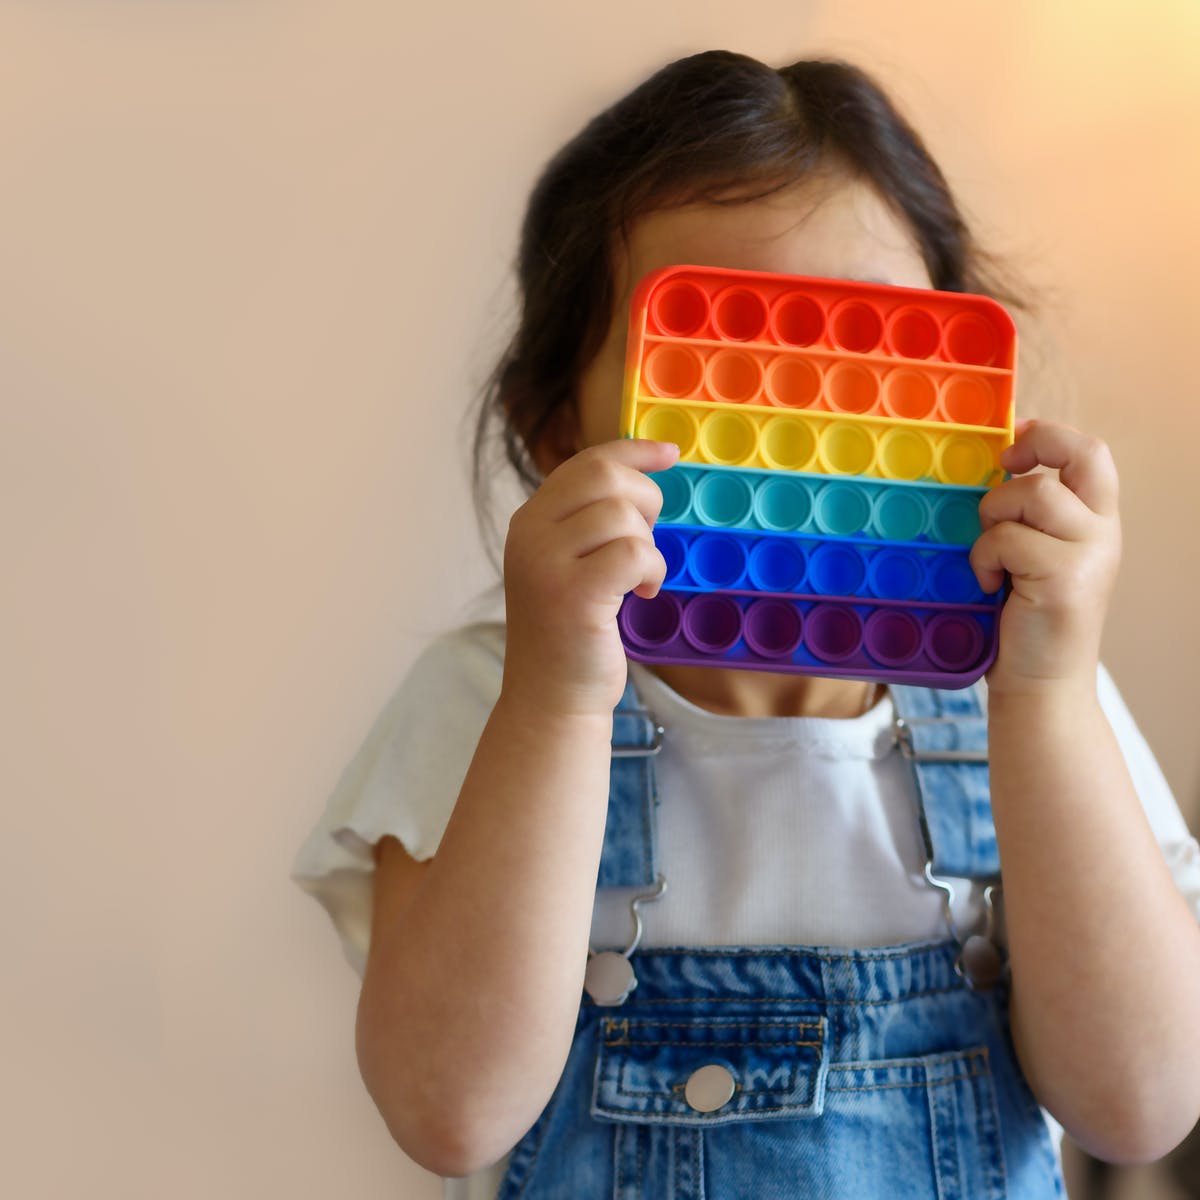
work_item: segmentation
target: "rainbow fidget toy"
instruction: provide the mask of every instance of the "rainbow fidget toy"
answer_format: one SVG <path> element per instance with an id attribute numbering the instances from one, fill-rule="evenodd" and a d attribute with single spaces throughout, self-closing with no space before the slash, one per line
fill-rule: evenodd
<path id="1" fill-rule="evenodd" d="M 632 296 L 620 432 L 679 444 L 680 463 L 654 476 L 665 498 L 653 536 L 669 568 L 663 588 L 653 601 L 627 594 L 618 618 L 628 656 L 646 662 L 736 667 L 848 677 L 943 688 L 963 688 L 980 677 L 995 658 L 1003 592 L 983 594 L 968 561 L 969 549 L 980 532 L 978 505 L 987 489 L 1006 478 L 998 457 L 1013 440 L 1016 331 L 1008 312 L 985 296 L 697 266 L 670 266 L 643 277 Z"/>

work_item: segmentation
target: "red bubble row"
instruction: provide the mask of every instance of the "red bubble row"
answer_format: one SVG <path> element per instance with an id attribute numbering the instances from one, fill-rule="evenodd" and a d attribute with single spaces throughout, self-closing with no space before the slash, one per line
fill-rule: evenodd
<path id="1" fill-rule="evenodd" d="M 676 277 L 666 280 L 653 291 L 647 305 L 652 332 L 671 337 L 697 337 L 709 332 L 717 339 L 741 342 L 770 341 L 786 346 L 805 347 L 824 343 L 837 349 L 864 354 L 880 351 L 908 359 L 938 358 L 967 365 L 1004 366 L 1008 339 L 994 323 L 981 313 L 959 310 L 943 321 L 925 306 L 904 303 L 887 311 L 869 300 L 857 297 L 841 299 L 828 308 L 808 292 L 786 291 L 769 302 L 759 291 L 743 285 L 731 285 L 711 296 L 695 282 Z"/>

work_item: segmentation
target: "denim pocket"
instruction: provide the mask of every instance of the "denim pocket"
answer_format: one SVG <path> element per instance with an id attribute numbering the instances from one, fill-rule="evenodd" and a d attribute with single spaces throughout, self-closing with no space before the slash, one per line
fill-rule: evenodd
<path id="1" fill-rule="evenodd" d="M 986 1045 L 911 1058 L 833 1064 L 828 1075 L 825 1121 L 869 1131 L 857 1155 L 847 1160 L 847 1169 L 855 1178 L 855 1189 L 845 1194 L 890 1195 L 888 1180 L 912 1180 L 906 1196 L 928 1196 L 943 1200 L 1003 1200 L 1009 1194 L 996 1093 Z"/>
<path id="2" fill-rule="evenodd" d="M 740 1017 L 615 1017 L 602 1019 L 590 1115 L 606 1121 L 689 1126 L 715 1126 L 734 1122 L 817 1116 L 822 1112 L 827 1068 L 825 1018 L 766 1014 Z M 708 1067 L 708 1077 L 726 1081 L 732 1094 L 707 1112 L 696 1108 L 689 1080 Z"/>

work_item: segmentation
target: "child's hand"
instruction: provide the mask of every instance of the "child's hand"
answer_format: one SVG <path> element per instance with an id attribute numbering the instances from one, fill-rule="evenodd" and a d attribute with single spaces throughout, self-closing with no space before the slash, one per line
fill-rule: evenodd
<path id="1" fill-rule="evenodd" d="M 1001 586 L 1005 569 L 1012 575 L 1012 588 L 1001 614 L 998 657 L 987 675 L 989 693 L 1024 692 L 1064 684 L 1094 688 L 1103 622 L 1120 557 L 1117 473 L 1106 443 L 1066 426 L 1044 421 L 1018 421 L 1016 442 L 1001 457 L 1001 464 L 1014 475 L 1041 465 L 1060 469 L 1060 479 L 1041 473 L 1012 478 L 992 489 L 979 504 L 982 531 L 969 556 L 982 589 L 992 593 Z"/>
<path id="2" fill-rule="evenodd" d="M 644 472 L 664 470 L 677 462 L 678 448 L 671 443 L 623 439 L 584 449 L 551 472 L 535 494 L 512 516 L 503 557 L 508 627 L 503 689 L 559 714 L 611 714 L 625 687 L 627 667 L 615 617 L 625 594 L 631 590 L 648 599 L 659 593 L 667 567 L 653 540 L 652 529 L 662 506 L 662 491 Z"/>

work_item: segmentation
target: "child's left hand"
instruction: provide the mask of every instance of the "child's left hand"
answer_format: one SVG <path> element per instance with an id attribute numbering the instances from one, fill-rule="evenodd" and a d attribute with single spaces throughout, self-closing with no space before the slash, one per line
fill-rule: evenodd
<path id="1" fill-rule="evenodd" d="M 1001 613 L 998 657 L 987 674 L 989 693 L 1026 693 L 1061 685 L 1094 687 L 1103 623 L 1121 554 L 1117 471 L 1105 442 L 1058 423 L 1030 420 L 1017 423 L 1015 442 L 1001 455 L 1001 465 L 1015 476 L 990 490 L 980 503 L 981 532 L 969 557 L 983 591 L 994 592 L 1001 586 L 1006 569 L 1012 577 L 1012 588 Z M 1024 474 L 1039 465 L 1060 469 L 1059 480 L 1046 473 Z"/>

